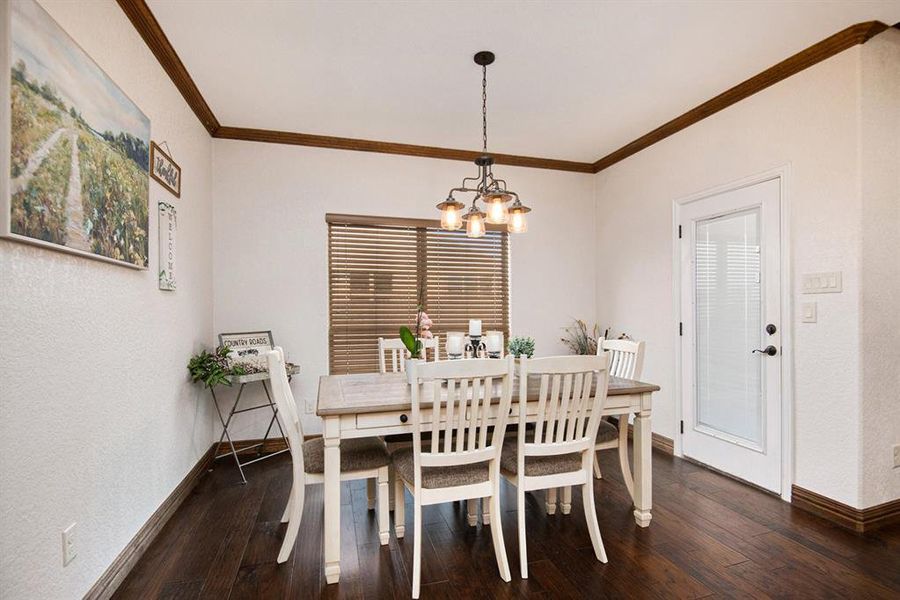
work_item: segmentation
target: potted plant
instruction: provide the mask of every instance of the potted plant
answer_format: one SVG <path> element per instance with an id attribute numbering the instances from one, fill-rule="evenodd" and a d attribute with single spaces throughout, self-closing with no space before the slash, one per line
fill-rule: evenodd
<path id="1" fill-rule="evenodd" d="M 586 322 L 577 318 L 571 327 L 565 328 L 566 336 L 560 339 L 570 349 L 573 354 L 580 355 L 595 355 L 597 352 L 597 342 L 599 335 L 599 326 L 595 324 L 589 332 Z"/>
<path id="2" fill-rule="evenodd" d="M 528 358 L 532 358 L 535 350 L 535 342 L 533 338 L 522 336 L 515 336 L 510 338 L 507 346 L 508 352 L 516 358 L 524 356 Z"/>
<path id="3" fill-rule="evenodd" d="M 211 353 L 204 349 L 198 354 L 191 357 L 187 366 L 193 383 L 201 382 L 207 388 L 211 388 L 217 385 L 232 385 L 230 377 L 244 375 L 246 371 L 239 365 L 233 364 L 228 357 L 231 351 L 228 346 L 220 346 Z"/>

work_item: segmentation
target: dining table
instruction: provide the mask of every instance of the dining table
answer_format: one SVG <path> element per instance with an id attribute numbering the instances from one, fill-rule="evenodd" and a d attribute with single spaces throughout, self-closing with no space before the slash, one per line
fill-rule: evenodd
<path id="1" fill-rule="evenodd" d="M 341 440 L 412 433 L 411 411 L 412 407 L 411 388 L 406 372 L 394 373 L 370 373 L 321 376 L 319 381 L 316 414 L 322 418 L 324 445 L 324 552 L 326 581 L 330 584 L 339 582 L 341 553 L 341 494 L 340 449 Z M 607 394 L 601 405 L 602 414 L 624 418 L 634 414 L 633 501 L 635 522 L 642 527 L 648 527 L 651 521 L 652 493 L 651 429 L 652 394 L 660 389 L 658 385 L 610 376 Z M 530 381 L 525 395 L 529 404 L 526 408 L 526 423 L 536 419 L 539 383 Z M 518 423 L 519 388 L 516 383 L 508 423 Z M 430 429 L 431 410 L 423 408 L 420 414 L 423 432 Z"/>

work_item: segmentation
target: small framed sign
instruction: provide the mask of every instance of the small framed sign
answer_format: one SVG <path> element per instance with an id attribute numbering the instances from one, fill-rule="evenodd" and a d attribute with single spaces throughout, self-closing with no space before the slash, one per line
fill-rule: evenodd
<path id="1" fill-rule="evenodd" d="M 267 371 L 267 360 L 265 354 L 275 348 L 271 330 L 266 331 L 226 333 L 219 333 L 219 344 L 230 348 L 232 352 L 229 356 L 234 364 L 238 364 L 245 367 L 249 367 L 248 372 Z"/>
<path id="2" fill-rule="evenodd" d="M 150 163 L 151 169 L 150 173 L 151 177 L 172 193 L 176 198 L 180 198 L 181 180 L 181 169 L 168 154 L 165 153 L 155 142 L 151 141 L 150 148 Z"/>

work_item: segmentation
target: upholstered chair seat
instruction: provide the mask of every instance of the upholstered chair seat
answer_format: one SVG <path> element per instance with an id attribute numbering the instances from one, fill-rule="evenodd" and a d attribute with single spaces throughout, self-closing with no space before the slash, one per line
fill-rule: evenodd
<path id="1" fill-rule="evenodd" d="M 527 476 L 540 476 L 579 471 L 582 467 L 582 462 L 580 454 L 576 453 L 545 456 L 531 456 L 525 458 L 525 471 Z M 517 474 L 517 439 L 505 438 L 501 456 L 501 470 L 513 474 Z"/>
<path id="2" fill-rule="evenodd" d="M 386 466 L 390 463 L 390 458 L 383 442 L 376 438 L 344 439 L 340 445 L 341 472 L 370 470 Z M 302 446 L 304 461 L 304 468 L 307 473 L 324 473 L 324 438 L 318 437 L 304 442 Z"/>
<path id="3" fill-rule="evenodd" d="M 487 462 L 464 465 L 441 467 L 426 467 L 422 469 L 422 487 L 430 489 L 452 487 L 489 481 L 489 471 Z M 397 450 L 393 454 L 395 472 L 408 483 L 414 483 L 413 447 L 408 447 Z"/>
<path id="4" fill-rule="evenodd" d="M 618 428 L 611 423 L 605 420 L 601 420 L 598 429 L 596 440 L 597 444 L 610 442 L 618 439 L 619 433 Z"/>

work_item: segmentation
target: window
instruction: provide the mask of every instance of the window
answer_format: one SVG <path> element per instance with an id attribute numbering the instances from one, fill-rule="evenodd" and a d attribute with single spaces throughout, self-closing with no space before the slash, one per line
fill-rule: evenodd
<path id="1" fill-rule="evenodd" d="M 464 230 L 451 232 L 440 229 L 438 222 L 426 220 L 330 215 L 326 216 L 329 236 L 329 361 L 331 374 L 378 372 L 377 337 L 396 338 L 402 325 L 414 328 L 418 290 L 423 288 L 425 309 L 435 324 L 431 330 L 442 338 L 440 351 L 444 354 L 443 341 L 447 331 L 467 331 L 469 318 L 483 319 L 482 329 L 502 331 L 506 340 L 509 332 L 509 242 L 506 230 L 489 230 L 483 238 L 467 238 Z"/>

